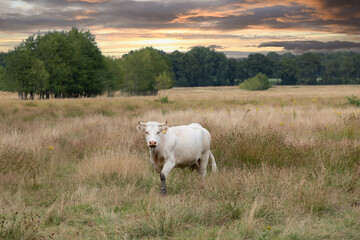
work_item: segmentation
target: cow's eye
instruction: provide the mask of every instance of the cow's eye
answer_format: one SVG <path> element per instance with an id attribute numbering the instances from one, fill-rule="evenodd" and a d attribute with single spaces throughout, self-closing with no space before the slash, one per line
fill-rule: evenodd
<path id="1" fill-rule="evenodd" d="M 146 134 L 149 134 L 148 130 L 147 132 L 146 130 Z"/>
<path id="2" fill-rule="evenodd" d="M 160 132 L 157 132 L 157 134 L 160 134 Z"/>

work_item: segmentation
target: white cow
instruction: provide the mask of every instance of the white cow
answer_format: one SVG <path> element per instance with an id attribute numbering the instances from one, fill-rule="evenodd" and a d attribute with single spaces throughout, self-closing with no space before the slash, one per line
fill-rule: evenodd
<path id="1" fill-rule="evenodd" d="M 165 179 L 174 167 L 183 167 L 190 166 L 195 167 L 202 176 L 205 177 L 209 156 L 211 157 L 212 163 L 212 170 L 213 172 L 217 170 L 215 159 L 210 150 L 210 145 L 211 137 L 209 132 L 198 123 L 193 123 L 188 125 L 171 127 L 165 126 L 167 124 L 153 121 L 150 121 L 146 123 L 141 123 L 136 127 L 139 132 L 146 134 L 146 142 L 149 148 L 150 154 L 150 161 L 154 166 L 156 170 L 160 173 L 161 185 L 161 194 L 166 194 L 166 190 Z"/>

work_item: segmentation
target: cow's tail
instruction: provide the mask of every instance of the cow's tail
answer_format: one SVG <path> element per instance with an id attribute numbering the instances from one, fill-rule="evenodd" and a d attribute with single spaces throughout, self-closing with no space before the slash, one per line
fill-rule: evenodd
<path id="1" fill-rule="evenodd" d="M 209 149 L 209 153 L 211 160 L 211 168 L 212 172 L 216 172 L 217 171 L 217 167 L 214 156 L 213 155 Z"/>

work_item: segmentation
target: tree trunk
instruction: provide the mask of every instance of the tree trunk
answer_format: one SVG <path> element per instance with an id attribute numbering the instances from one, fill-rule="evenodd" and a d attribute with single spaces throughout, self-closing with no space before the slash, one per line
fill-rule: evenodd
<path id="1" fill-rule="evenodd" d="M 18 98 L 21 100 L 25 99 L 23 97 L 23 92 L 18 92 Z"/>

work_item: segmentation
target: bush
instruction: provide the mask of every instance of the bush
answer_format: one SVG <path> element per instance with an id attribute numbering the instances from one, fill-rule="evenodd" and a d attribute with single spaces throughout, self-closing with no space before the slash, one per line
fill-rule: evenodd
<path id="1" fill-rule="evenodd" d="M 165 97 L 159 97 L 159 99 L 155 100 L 156 102 L 165 103 L 169 103 L 170 102 L 168 98 L 168 96 L 163 96 Z"/>
<path id="2" fill-rule="evenodd" d="M 241 89 L 254 91 L 257 90 L 266 90 L 270 88 L 270 83 L 266 75 L 261 73 L 259 73 L 254 77 L 246 80 L 242 83 L 238 85 Z"/>
<path id="3" fill-rule="evenodd" d="M 360 99 L 359 99 L 354 95 L 350 96 L 352 97 L 348 97 L 348 96 L 346 97 L 348 102 L 346 103 L 360 107 Z"/>

